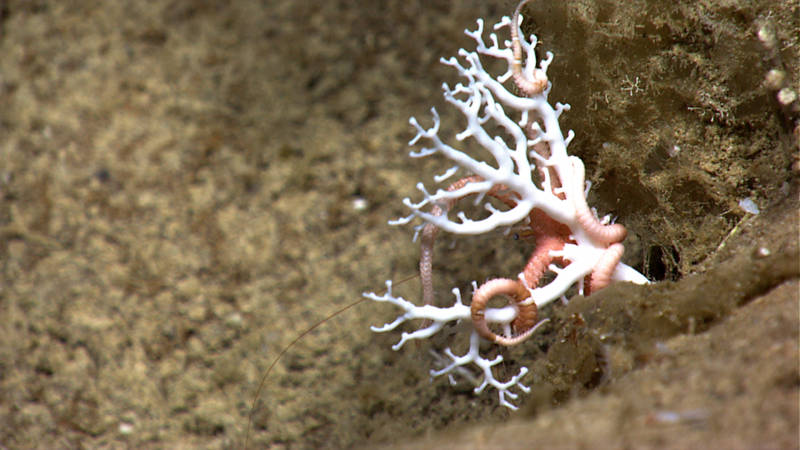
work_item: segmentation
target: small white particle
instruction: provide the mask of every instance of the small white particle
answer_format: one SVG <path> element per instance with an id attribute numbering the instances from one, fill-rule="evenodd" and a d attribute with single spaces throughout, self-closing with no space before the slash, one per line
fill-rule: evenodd
<path id="1" fill-rule="evenodd" d="M 240 328 L 243 324 L 243 318 L 241 314 L 237 312 L 234 312 L 226 316 L 225 321 L 226 325 L 232 328 Z"/>
<path id="2" fill-rule="evenodd" d="M 363 211 L 367 209 L 368 205 L 368 204 L 367 200 L 361 197 L 358 197 L 352 200 L 352 206 L 355 211 Z"/>
<path id="3" fill-rule="evenodd" d="M 758 207 L 753 200 L 748 197 L 743 199 L 738 202 L 738 204 L 745 212 L 756 215 L 760 213 L 760 211 Z"/>
<path id="4" fill-rule="evenodd" d="M 670 157 L 675 157 L 679 154 L 681 150 L 680 146 L 676 145 L 674 145 L 669 149 L 668 148 L 667 152 Z"/>
<path id="5" fill-rule="evenodd" d="M 786 73 L 784 71 L 776 69 L 771 69 L 767 74 L 765 78 L 765 83 L 768 88 L 776 91 L 780 89 L 783 85 L 786 77 Z"/>
<path id="6" fill-rule="evenodd" d="M 132 434 L 134 428 L 132 424 L 125 422 L 121 422 L 119 425 L 118 429 L 120 433 L 124 435 L 128 435 Z"/>
<path id="7" fill-rule="evenodd" d="M 777 97 L 778 102 L 782 105 L 786 106 L 794 102 L 798 97 L 796 92 L 792 89 L 788 87 L 784 87 L 778 92 Z"/>
<path id="8" fill-rule="evenodd" d="M 775 34 L 771 27 L 767 25 L 762 25 L 757 32 L 757 37 L 767 49 L 771 50 L 775 48 L 777 44 L 777 39 Z"/>

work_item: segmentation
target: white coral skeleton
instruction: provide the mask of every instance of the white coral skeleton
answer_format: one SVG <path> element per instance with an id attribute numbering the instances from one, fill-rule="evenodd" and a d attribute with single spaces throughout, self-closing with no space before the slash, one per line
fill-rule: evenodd
<path id="1" fill-rule="evenodd" d="M 417 131 L 409 146 L 424 141 L 429 145 L 409 155 L 418 158 L 439 154 L 456 164 L 434 179 L 439 184 L 461 171 L 469 174 L 433 194 L 419 182 L 422 199 L 416 203 L 407 198 L 402 201 L 410 210 L 409 216 L 390 222 L 393 226 L 405 224 L 419 217 L 424 223 L 416 228 L 423 235 L 420 268 L 424 304 L 420 306 L 393 294 L 391 281 L 386 281 L 386 294 L 363 293 L 370 300 L 393 303 L 403 311 L 393 322 L 371 329 L 376 332 L 387 332 L 410 320 L 423 319 L 423 328 L 403 333 L 393 349 L 397 350 L 410 340 L 426 339 L 439 331 L 449 322 L 472 321 L 468 351 L 460 357 L 447 348 L 445 354 L 450 362 L 440 369 L 431 371 L 432 376 L 460 374 L 471 364 L 483 374 L 475 389 L 476 395 L 489 386 L 498 390 L 500 404 L 516 410 L 512 401 L 518 397 L 513 388 L 526 393 L 531 389 L 520 381 L 529 370 L 525 367 L 507 381 L 498 380 L 491 369 L 503 360 L 502 355 L 489 360 L 480 354 L 480 340 L 484 338 L 501 345 L 516 345 L 527 339 L 545 320 L 537 320 L 539 309 L 560 298 L 574 285 L 585 295 L 603 288 L 613 280 L 645 284 L 648 280 L 634 269 L 620 262 L 624 249 L 621 243 L 627 231 L 621 224 L 609 224 L 608 216 L 600 221 L 586 203 L 587 187 L 582 160 L 567 153 L 567 147 L 574 136 L 571 129 L 565 138 L 557 121 L 562 112 L 569 110 L 569 105 L 557 103 L 552 107 L 547 99 L 551 86 L 545 74 L 554 56 L 549 51 L 544 59 L 536 60 L 536 37 L 524 38 L 520 30 L 522 0 L 512 18 L 504 17 L 493 27 L 495 31 L 508 27 L 512 39 L 501 46 L 495 33 L 489 33 L 490 46 L 483 41 L 484 23 L 478 18 L 476 31 L 464 30 L 476 43 L 475 51 L 459 50 L 460 60 L 454 57 L 440 60 L 444 64 L 453 67 L 465 81 L 454 86 L 443 85 L 444 98 L 464 115 L 468 126 L 455 137 L 459 142 L 471 139 L 493 156 L 493 164 L 474 158 L 464 150 L 448 145 L 439 136 L 440 118 L 433 108 L 433 127 L 426 129 L 412 117 L 409 122 Z M 475 235 L 515 225 L 527 226 L 538 244 L 525 269 L 514 279 L 502 278 L 490 280 L 480 286 L 473 282 L 473 297 L 469 307 L 463 303 L 459 289 L 453 289 L 456 301 L 449 307 L 434 306 L 431 267 L 434 238 L 439 229 L 459 235 Z M 458 200 L 471 195 L 489 214 L 473 220 L 456 207 Z M 509 70 L 499 76 L 493 76 L 484 69 L 480 55 L 507 61 Z M 486 306 L 490 299 L 502 295 L 510 300 L 507 306 L 496 308 Z M 538 286 L 547 271 L 555 275 L 550 282 Z M 515 86 L 520 95 L 510 92 L 505 83 Z M 504 136 L 491 136 L 490 130 L 502 130 Z M 505 210 L 494 206 L 491 199 L 506 205 Z"/>

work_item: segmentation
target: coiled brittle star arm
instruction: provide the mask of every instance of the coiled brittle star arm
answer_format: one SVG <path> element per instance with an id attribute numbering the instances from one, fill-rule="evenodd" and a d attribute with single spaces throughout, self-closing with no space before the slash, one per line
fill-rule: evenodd
<path id="1" fill-rule="evenodd" d="M 530 295 L 527 288 L 518 280 L 501 278 L 490 280 L 484 283 L 475 291 L 470 308 L 473 325 L 477 333 L 483 337 L 495 343 L 506 346 L 511 346 L 521 343 L 533 334 L 539 326 L 546 322 L 546 320 L 536 323 L 537 315 L 537 308 L 534 302 L 524 306 L 522 302 Z M 484 316 L 484 311 L 488 303 L 492 298 L 501 295 L 510 298 L 518 312 L 512 325 L 519 334 L 513 337 L 501 336 L 489 329 Z"/>
<path id="2" fill-rule="evenodd" d="M 520 91 L 529 97 L 542 93 L 547 86 L 548 81 L 545 71 L 534 68 L 527 74 L 523 73 L 522 54 L 522 45 L 520 41 L 520 13 L 522 6 L 529 0 L 522 0 L 515 9 L 510 27 L 513 55 L 511 66 L 513 80 Z"/>

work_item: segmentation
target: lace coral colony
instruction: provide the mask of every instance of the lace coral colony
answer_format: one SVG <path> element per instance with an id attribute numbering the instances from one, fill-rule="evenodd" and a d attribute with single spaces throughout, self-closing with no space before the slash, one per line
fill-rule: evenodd
<path id="1" fill-rule="evenodd" d="M 443 84 L 444 99 L 461 112 L 468 122 L 466 128 L 455 136 L 458 142 L 471 138 L 492 155 L 494 164 L 474 158 L 467 153 L 446 143 L 439 137 L 440 119 L 437 111 L 432 109 L 433 125 L 426 129 L 414 118 L 409 119 L 417 134 L 408 145 L 424 142 L 428 145 L 409 154 L 416 159 L 439 154 L 455 164 L 434 180 L 439 184 L 462 170 L 468 175 L 431 194 L 422 183 L 417 183 L 423 199 L 415 203 L 409 197 L 402 201 L 410 210 L 409 216 L 389 222 L 393 225 L 404 225 L 418 218 L 424 222 L 417 227 L 417 234 L 422 233 L 420 269 L 424 303 L 420 306 L 393 294 L 389 280 L 386 294 L 363 293 L 370 300 L 392 303 L 403 311 L 393 322 L 371 329 L 376 332 L 388 332 L 409 320 L 423 319 L 423 328 L 403 333 L 393 349 L 397 350 L 409 341 L 429 338 L 451 322 L 470 321 L 469 349 L 460 357 L 447 348 L 444 353 L 450 361 L 442 369 L 430 371 L 432 376 L 460 374 L 470 365 L 477 367 L 484 377 L 475 379 L 477 395 L 489 386 L 497 389 L 501 405 L 516 410 L 512 401 L 519 396 L 512 388 L 527 393 L 531 389 L 520 381 L 529 370 L 524 367 L 507 381 L 499 381 L 491 369 L 503 360 L 502 355 L 489 360 L 480 354 L 481 338 L 500 345 L 516 345 L 525 341 L 545 321 L 537 318 L 541 308 L 562 297 L 574 285 L 584 295 L 601 289 L 614 280 L 643 284 L 649 281 L 634 269 L 620 262 L 624 249 L 621 243 L 627 233 L 624 226 L 599 220 L 587 204 L 584 166 L 580 158 L 567 154 L 567 147 L 574 136 L 571 130 L 564 136 L 558 121 L 560 114 L 570 109 L 568 104 L 550 104 L 547 99 L 551 86 L 546 72 L 554 56 L 549 51 L 543 59 L 536 59 L 536 36 L 525 39 L 520 30 L 522 1 L 511 18 L 505 16 L 493 27 L 494 31 L 508 28 L 512 40 L 500 44 L 495 32 L 488 34 L 489 46 L 484 40 L 484 22 L 478 18 L 476 31 L 464 30 L 476 43 L 475 51 L 459 50 L 459 58 L 441 59 L 442 63 L 455 69 L 463 80 L 453 87 Z M 473 296 L 469 307 L 462 302 L 461 292 L 454 288 L 455 303 L 448 307 L 433 306 L 432 269 L 433 243 L 438 230 L 463 235 L 474 235 L 519 224 L 529 228 L 538 245 L 523 270 L 514 278 L 495 278 L 478 286 L 473 281 Z M 468 196 L 477 196 L 476 203 L 488 212 L 488 216 L 473 220 L 457 208 L 458 200 Z M 503 75 L 493 76 L 484 69 L 480 56 L 505 60 L 509 69 Z M 489 299 L 499 296 L 509 298 L 510 304 L 497 308 L 487 306 Z M 489 124 L 506 133 L 508 138 L 494 137 L 487 130 Z M 549 282 L 539 285 L 547 272 L 555 274 Z M 489 200 L 497 200 L 508 209 L 498 209 Z M 505 84 L 514 85 L 521 95 L 514 95 Z M 488 325 L 504 331 L 498 335 Z"/>

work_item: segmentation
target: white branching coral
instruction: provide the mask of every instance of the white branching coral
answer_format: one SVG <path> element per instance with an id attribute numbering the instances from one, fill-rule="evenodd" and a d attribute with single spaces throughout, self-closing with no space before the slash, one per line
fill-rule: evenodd
<path id="1" fill-rule="evenodd" d="M 432 376 L 451 375 L 469 365 L 477 366 L 483 375 L 476 394 L 491 386 L 498 390 L 501 404 L 516 409 L 508 399 L 515 399 L 514 386 L 526 393 L 530 389 L 519 381 L 528 370 L 524 367 L 508 381 L 502 382 L 495 378 L 491 368 L 503 360 L 501 356 L 488 360 L 479 354 L 479 339 L 484 338 L 502 345 L 515 345 L 529 337 L 543 321 L 537 321 L 538 309 L 565 295 L 570 287 L 578 285 L 579 292 L 586 294 L 603 288 L 612 280 L 646 283 L 647 279 L 634 269 L 620 262 L 626 230 L 621 224 L 609 224 L 608 217 L 600 221 L 586 203 L 587 188 L 582 160 L 567 153 L 567 147 L 574 136 L 571 130 L 564 137 L 557 119 L 570 105 L 557 103 L 552 107 L 547 99 L 551 86 L 545 73 L 553 58 L 552 52 L 539 61 L 535 55 L 536 36 L 527 40 L 521 36 L 520 3 L 512 19 L 504 16 L 493 30 L 509 28 L 511 40 L 500 44 L 495 33 L 489 33 L 490 46 L 485 43 L 483 21 L 478 18 L 476 31 L 465 31 L 476 43 L 475 51 L 459 50 L 459 57 L 440 60 L 443 64 L 453 67 L 464 80 L 453 87 L 443 84 L 444 99 L 459 110 L 467 120 L 466 128 L 455 136 L 459 142 L 471 139 L 491 155 L 494 161 L 484 161 L 444 142 L 439 136 L 440 118 L 433 108 L 433 125 L 426 129 L 413 117 L 410 122 L 417 132 L 408 145 L 424 142 L 428 145 L 409 155 L 418 158 L 439 154 L 455 164 L 433 180 L 439 184 L 461 171 L 465 177 L 432 193 L 421 183 L 416 184 L 423 196 L 417 203 L 408 198 L 402 200 L 410 210 L 410 216 L 389 222 L 394 225 L 406 224 L 419 217 L 424 222 L 416 229 L 423 234 L 420 268 L 424 291 L 424 305 L 420 306 L 392 294 L 389 281 L 386 294 L 364 293 L 366 297 L 375 301 L 392 303 L 404 311 L 394 322 L 372 329 L 376 332 L 387 332 L 412 319 L 424 319 L 428 325 L 413 332 L 404 332 L 395 350 L 409 340 L 429 338 L 450 322 L 471 321 L 473 325 L 469 340 L 469 350 L 462 356 L 455 355 L 449 348 L 444 351 L 451 361 L 443 369 L 431 371 Z M 452 306 L 440 307 L 432 305 L 431 264 L 434 237 L 439 229 L 456 234 L 471 235 L 520 224 L 529 227 L 538 245 L 524 270 L 514 279 L 494 279 L 474 288 L 471 306 L 463 305 L 459 290 L 453 289 L 456 300 Z M 499 76 L 493 76 L 484 69 L 480 55 L 507 61 L 509 70 Z M 488 211 L 479 218 L 471 218 L 456 202 L 467 196 L 476 196 L 475 204 Z M 488 300 L 499 295 L 510 299 L 509 305 L 502 308 L 488 308 Z M 544 273 L 554 273 L 552 280 L 539 286 Z M 520 95 L 513 94 L 505 84 L 515 85 Z"/>
<path id="2" fill-rule="evenodd" d="M 408 341 L 418 339 L 426 339 L 441 330 L 445 324 L 462 320 L 470 320 L 470 307 L 463 304 L 459 289 L 452 289 L 456 301 L 451 307 L 441 308 L 430 305 L 418 306 L 402 298 L 392 295 L 392 281 L 386 281 L 387 293 L 380 295 L 366 292 L 365 296 L 375 301 L 392 303 L 406 311 L 392 322 L 379 327 L 370 327 L 375 332 L 384 332 L 393 330 L 402 323 L 414 319 L 424 319 L 430 322 L 430 325 L 412 332 L 403 332 L 400 341 L 391 347 L 398 351 Z M 450 360 L 442 369 L 430 371 L 431 376 L 436 377 L 447 374 L 451 375 L 458 372 L 458 368 L 473 364 L 481 370 L 483 377 L 474 390 L 476 394 L 481 393 L 488 385 L 498 389 L 500 403 L 512 409 L 517 409 L 508 399 L 516 399 L 519 395 L 509 390 L 515 386 L 526 393 L 531 389 L 519 381 L 529 370 L 523 366 L 517 375 L 502 383 L 493 376 L 492 368 L 503 361 L 501 354 L 490 360 L 482 357 L 479 351 L 479 335 L 474 331 L 470 334 L 469 348 L 465 354 L 460 356 L 455 355 L 449 347 L 443 351 Z M 518 314 L 512 305 L 502 308 L 487 308 L 485 315 L 487 321 L 508 327 Z M 546 322 L 541 320 L 536 326 Z M 451 383 L 456 383 L 451 376 Z"/>

